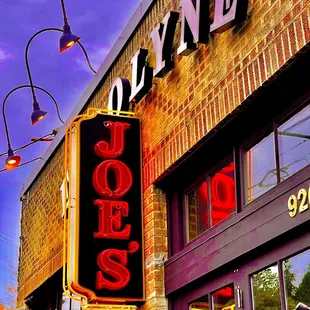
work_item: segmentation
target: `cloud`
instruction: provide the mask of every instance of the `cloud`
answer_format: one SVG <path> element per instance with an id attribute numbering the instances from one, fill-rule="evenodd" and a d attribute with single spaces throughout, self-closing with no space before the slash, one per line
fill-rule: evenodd
<path id="1" fill-rule="evenodd" d="M 3 61 L 14 58 L 13 55 L 14 54 L 12 54 L 0 47 L 0 62 Z"/>
<path id="2" fill-rule="evenodd" d="M 109 47 L 92 47 L 91 50 L 87 49 L 88 54 L 92 67 L 97 71 L 108 53 L 110 49 Z M 84 54 L 74 59 L 82 71 L 83 70 L 91 73 L 90 69 L 89 68 L 85 57 Z"/>
<path id="3" fill-rule="evenodd" d="M 96 18 L 98 18 L 97 13 L 97 12 L 90 11 L 86 11 L 85 13 L 81 15 L 75 16 L 69 20 L 72 25 L 79 25 L 87 23 L 93 23 Z"/>
<path id="4" fill-rule="evenodd" d="M 40 4 L 45 3 L 49 0 L 23 0 L 24 3 L 37 4 L 37 3 Z"/>

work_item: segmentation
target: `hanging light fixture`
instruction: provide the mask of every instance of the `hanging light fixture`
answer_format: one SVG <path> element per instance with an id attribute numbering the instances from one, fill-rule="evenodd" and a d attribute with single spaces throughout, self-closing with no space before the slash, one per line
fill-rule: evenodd
<path id="1" fill-rule="evenodd" d="M 5 162 L 5 170 L 12 170 L 18 167 L 21 161 L 21 156 L 15 155 L 11 146 L 8 127 L 7 122 L 5 111 L 5 107 L 7 100 L 11 94 L 18 90 L 23 88 L 27 88 L 38 89 L 44 92 L 51 98 L 54 103 L 56 108 L 57 115 L 62 124 L 64 122 L 60 116 L 59 109 L 58 105 L 55 99 L 49 92 L 42 88 L 32 85 L 22 85 L 15 88 L 8 93 L 5 98 L 2 105 L 2 111 L 7 141 L 8 146 L 8 150 L 7 154 L 8 156 Z M 33 108 L 34 109 L 31 115 L 31 120 L 33 125 L 39 121 L 45 116 L 47 112 L 41 110 L 38 103 L 35 100 Z"/>
<path id="2" fill-rule="evenodd" d="M 60 39 L 59 44 L 59 51 L 62 52 L 66 50 L 71 47 L 80 40 L 80 37 L 76 36 L 72 34 L 70 25 L 69 25 L 66 13 L 64 2 L 64 0 L 61 0 L 61 4 L 62 8 L 64 23 L 63 30 L 63 34 Z"/>
<path id="3" fill-rule="evenodd" d="M 31 115 L 31 124 L 34 125 L 44 118 L 47 113 L 46 111 L 42 111 L 37 101 L 36 100 L 33 104 L 33 111 Z"/>
<path id="4" fill-rule="evenodd" d="M 9 145 L 8 152 L 8 156 L 5 163 L 5 169 L 8 170 L 12 170 L 16 168 L 20 164 L 21 160 L 21 156 L 17 155 L 14 155 L 14 153 L 11 147 Z"/>
<path id="5" fill-rule="evenodd" d="M 82 50 L 86 58 L 88 65 L 95 74 L 96 72 L 91 65 L 86 51 L 82 44 L 77 41 L 81 38 L 72 34 L 70 25 L 69 25 L 64 4 L 64 0 L 61 0 L 61 4 L 63 16 L 64 23 L 63 30 L 59 28 L 45 28 L 35 33 L 29 40 L 26 46 L 25 53 L 25 62 L 32 94 L 33 100 L 33 111 L 31 117 L 31 124 L 34 125 L 38 123 L 42 119 L 43 119 L 47 112 L 41 110 L 38 102 L 36 98 L 34 87 L 29 65 L 28 57 L 28 53 L 29 47 L 33 39 L 38 35 L 44 32 L 49 31 L 59 31 L 63 33 L 61 37 L 59 42 L 60 52 L 62 52 L 66 50 L 72 46 L 76 43 L 78 43 Z"/>

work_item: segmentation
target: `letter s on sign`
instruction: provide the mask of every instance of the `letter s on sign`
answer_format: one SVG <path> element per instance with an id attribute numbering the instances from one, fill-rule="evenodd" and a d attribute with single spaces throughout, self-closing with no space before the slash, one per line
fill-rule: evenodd
<path id="1" fill-rule="evenodd" d="M 131 276 L 130 273 L 126 267 L 127 263 L 127 255 L 128 255 L 126 250 L 109 249 L 104 251 L 100 252 L 97 258 L 97 263 L 101 270 L 97 272 L 96 283 L 96 287 L 98 290 L 103 289 L 114 290 L 112 291 L 123 289 L 129 282 Z M 113 282 L 109 280 L 104 277 L 104 273 L 110 276 L 108 277 L 113 278 Z"/>

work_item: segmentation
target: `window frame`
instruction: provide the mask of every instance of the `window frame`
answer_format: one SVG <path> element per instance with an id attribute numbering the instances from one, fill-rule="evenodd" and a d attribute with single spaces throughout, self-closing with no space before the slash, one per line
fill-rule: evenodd
<path id="1" fill-rule="evenodd" d="M 265 195 L 271 189 L 280 184 L 279 183 L 265 192 L 263 194 L 252 200 L 247 202 L 246 196 L 247 192 L 246 188 L 247 184 L 245 175 L 247 172 L 247 163 L 245 158 L 248 151 L 257 144 L 265 138 L 270 134 L 273 135 L 274 141 L 274 149 L 275 163 L 277 171 L 277 175 L 279 169 L 277 165 L 276 146 L 276 136 L 274 132 L 274 120 L 272 120 L 265 126 L 264 126 L 262 130 L 257 133 L 251 138 L 242 143 L 240 147 L 240 154 L 241 154 L 240 158 L 241 164 L 240 171 L 242 182 L 241 194 L 243 198 L 242 201 L 241 210 L 248 206 L 250 204 L 257 199 Z M 278 175 L 277 180 L 278 182 Z"/>
<path id="2" fill-rule="evenodd" d="M 173 240 L 173 245 L 169 241 L 169 258 L 173 256 L 187 247 L 192 243 L 196 244 L 198 239 L 206 234 L 214 235 L 210 231 L 215 230 L 215 235 L 221 229 L 215 229 L 219 224 L 222 230 L 229 226 L 233 221 L 225 222 L 230 218 L 235 216 L 246 209 L 254 207 L 260 204 L 260 201 L 265 201 L 272 193 L 274 189 L 284 182 L 280 180 L 280 167 L 278 149 L 279 151 L 278 141 L 277 128 L 303 109 L 310 104 L 310 91 L 302 96 L 284 109 L 277 116 L 274 112 L 268 119 L 264 119 L 260 131 L 256 124 L 251 130 L 240 137 L 236 135 L 236 139 L 227 143 L 225 148 L 221 147 L 218 153 L 219 156 L 223 155 L 223 159 L 216 161 L 214 154 L 208 161 L 203 173 L 199 173 L 197 166 L 194 172 L 190 172 L 190 178 L 186 182 L 186 178 L 182 179 L 178 187 L 174 186 L 167 190 L 168 218 L 168 230 L 169 240 Z M 229 162 L 230 158 L 235 166 L 235 189 L 236 205 L 235 212 L 230 216 L 218 224 L 206 230 L 190 241 L 187 241 L 187 211 L 184 196 L 197 185 L 207 179 L 205 175 L 210 175 L 219 170 Z M 273 134 L 274 142 L 274 153 L 277 172 L 277 184 L 258 197 L 246 203 L 245 178 L 245 153 L 249 148 L 271 133 Z M 289 179 L 301 171 L 298 171 L 287 178 Z M 210 150 L 214 144 L 214 140 L 209 145 Z M 200 151 L 199 159 L 203 158 L 202 151 Z M 256 133 L 251 136 L 252 131 Z M 307 166 L 302 169 L 303 171 Z"/>
<path id="3" fill-rule="evenodd" d="M 237 191 L 237 185 L 236 187 L 237 182 L 236 173 L 236 162 L 235 153 L 233 149 L 231 154 L 227 156 L 209 169 L 198 177 L 192 184 L 188 186 L 180 193 L 182 201 L 182 205 L 181 207 L 183 215 L 183 229 L 185 229 L 185 233 L 183 233 L 183 248 L 187 246 L 188 244 L 192 242 L 211 229 L 217 226 L 223 222 L 228 218 L 232 216 L 237 213 L 238 213 L 240 202 L 238 202 L 238 197 L 240 196 Z M 197 187 L 205 181 L 207 182 L 208 197 L 211 197 L 210 188 L 210 183 L 211 177 L 232 162 L 234 163 L 234 173 L 235 191 L 235 195 L 236 203 L 235 210 L 233 213 L 216 225 L 212 226 L 212 219 L 211 221 L 212 214 L 212 210 L 211 201 L 212 200 L 208 199 L 207 211 L 208 209 L 208 220 L 209 218 L 208 224 L 209 228 L 208 228 L 199 234 L 191 240 L 189 240 L 188 223 L 189 212 L 188 211 L 188 201 L 187 197 L 191 191 L 197 189 Z"/>

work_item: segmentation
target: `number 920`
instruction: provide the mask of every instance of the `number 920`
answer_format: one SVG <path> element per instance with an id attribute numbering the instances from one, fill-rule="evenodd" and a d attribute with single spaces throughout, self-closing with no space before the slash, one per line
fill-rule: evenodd
<path id="1" fill-rule="evenodd" d="M 290 211 L 289 213 L 290 217 L 295 217 L 299 211 L 299 213 L 301 213 L 309 209 L 310 201 L 310 186 L 308 190 L 301 188 L 298 192 L 297 196 L 295 195 L 291 195 L 288 200 L 288 208 Z"/>

